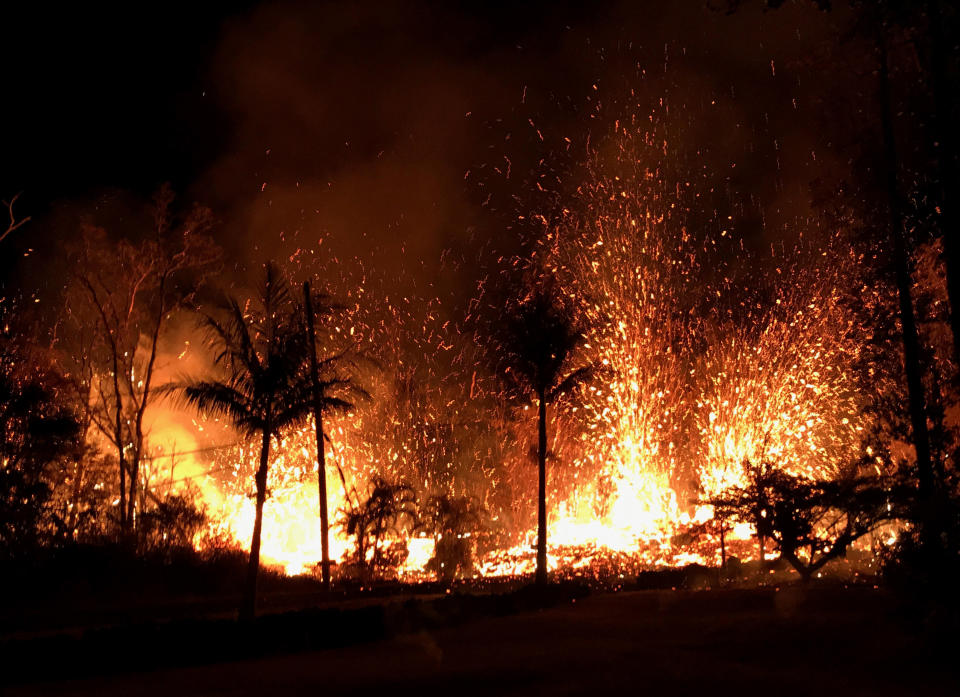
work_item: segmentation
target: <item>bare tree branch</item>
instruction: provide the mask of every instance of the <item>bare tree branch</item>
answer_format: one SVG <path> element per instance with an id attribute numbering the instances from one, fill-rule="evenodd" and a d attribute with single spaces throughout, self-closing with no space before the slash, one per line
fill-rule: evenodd
<path id="1" fill-rule="evenodd" d="M 9 222 L 6 230 L 0 233 L 0 243 L 13 232 L 31 220 L 30 216 L 17 220 L 14 213 L 14 205 L 21 193 L 18 193 L 12 197 L 10 201 L 3 201 L 3 204 L 7 209 L 9 217 Z"/>

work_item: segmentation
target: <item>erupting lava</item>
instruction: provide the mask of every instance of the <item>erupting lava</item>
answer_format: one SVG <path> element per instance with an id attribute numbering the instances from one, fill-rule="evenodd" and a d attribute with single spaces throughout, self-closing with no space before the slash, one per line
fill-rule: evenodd
<path id="1" fill-rule="evenodd" d="M 762 260 L 760 275 L 745 276 L 736 259 L 745 253 L 727 230 L 690 232 L 685 217 L 689 187 L 666 182 L 654 164 L 666 149 L 643 131 L 645 120 L 617 123 L 609 143 L 592 151 L 585 181 L 568 199 L 556 219 L 539 216 L 543 226 L 535 257 L 540 272 L 552 274 L 577 308 L 588 331 L 587 349 L 606 376 L 552 415 L 548 493 L 551 566 L 575 571 L 614 557 L 620 567 L 716 561 L 717 540 L 685 547 L 674 540 L 677 531 L 712 518 L 711 508 L 698 502 L 741 480 L 743 461 L 769 460 L 798 473 L 829 475 L 860 455 L 866 424 L 854 376 L 859 341 L 843 299 L 852 289 L 854 254 L 833 243 L 809 254 L 802 244 L 788 254 Z M 372 402 L 334 426 L 328 453 L 330 511 L 344 511 L 375 471 L 422 486 L 421 498 L 441 490 L 468 495 L 481 502 L 500 535 L 481 552 L 475 570 L 484 576 L 533 571 L 533 505 L 529 496 L 536 478 L 527 450 L 532 441 L 528 411 L 519 420 L 489 405 L 500 402 L 493 377 L 479 377 L 470 340 L 453 322 L 440 322 L 432 301 L 418 320 L 405 301 L 388 307 L 379 324 L 369 320 L 349 329 L 373 344 L 394 343 L 389 360 L 384 360 Z M 310 424 L 280 440 L 270 470 L 262 547 L 263 558 L 295 573 L 311 570 L 321 557 L 313 428 Z M 256 452 L 240 447 L 219 454 L 216 473 L 200 485 L 216 530 L 246 547 L 249 542 L 254 507 L 249 495 Z M 407 542 L 411 552 L 401 572 L 416 576 L 433 554 L 433 539 L 422 537 Z M 345 561 L 352 545 L 338 525 L 332 525 L 331 557 Z M 736 528 L 730 537 L 743 539 L 750 531 Z"/>

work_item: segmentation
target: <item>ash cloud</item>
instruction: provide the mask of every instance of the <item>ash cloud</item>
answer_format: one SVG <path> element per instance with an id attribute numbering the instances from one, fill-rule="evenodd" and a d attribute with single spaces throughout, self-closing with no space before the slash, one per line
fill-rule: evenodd
<path id="1" fill-rule="evenodd" d="M 856 78 L 843 69 L 824 71 L 817 58 L 846 21 L 842 6 L 827 14 L 799 1 L 772 13 L 756 2 L 729 16 L 697 0 L 678 3 L 532 3 L 528 4 L 405 2 L 380 1 L 368 3 L 263 3 L 240 13 L 211 5 L 201 23 L 217 29 L 190 31 L 182 65 L 172 56 L 172 76 L 157 84 L 150 100 L 167 107 L 153 113 L 149 129 L 97 132 L 95 170 L 47 157 L 27 179 L 43 194 L 43 172 L 58 172 L 58 184 L 49 190 L 61 201 L 36 215 L 30 236 L 12 240 L 5 265 L 15 264 L 21 280 L 58 275 L 42 271 L 72 231 L 63 210 L 96 209 L 104 188 L 121 185 L 126 175 L 144 198 L 154 183 L 172 180 L 185 198 L 210 206 L 221 220 L 218 239 L 242 276 L 268 257 L 282 258 L 299 246 L 342 258 L 359 256 L 389 276 L 404 270 L 417 283 L 438 283 L 467 294 L 476 280 L 470 263 L 485 246 L 509 250 L 515 239 L 510 210 L 546 150 L 566 136 L 581 144 L 597 125 L 586 116 L 597 100 L 626 102 L 627 90 L 634 89 L 640 115 L 666 101 L 673 137 L 670 156 L 706 173 L 702 187 L 724 190 L 737 205 L 716 215 L 736 214 L 746 235 L 760 248 L 811 213 L 809 181 L 843 176 L 844 157 L 823 147 L 831 138 L 818 118 L 824 97 Z M 76 93 L 95 82 L 104 100 L 85 106 L 85 123 L 99 122 L 121 98 L 134 70 L 119 58 L 138 64 L 137 43 L 126 39 L 115 63 L 98 61 L 96 75 L 69 73 Z M 512 163 L 511 178 L 488 200 L 493 168 L 506 168 L 505 157 Z M 452 249 L 467 261 L 456 271 L 440 268 L 444 252 Z M 58 138 L 85 141 L 67 119 Z M 24 152 L 45 136 L 26 127 Z M 547 145 L 533 137 L 528 118 L 546 135 Z M 169 148 L 140 147 L 148 141 L 167 143 Z M 144 154 L 131 164 L 131 148 Z"/>
<path id="2" fill-rule="evenodd" d="M 343 258 L 363 255 L 388 274 L 404 269 L 434 279 L 444 250 L 481 243 L 510 244 L 503 215 L 492 215 L 483 195 L 466 173 L 503 165 L 505 155 L 520 162 L 512 176 L 519 189 L 524 163 L 533 164 L 542 153 L 522 142 L 526 118 L 535 115 L 542 129 L 583 139 L 593 84 L 600 84 L 599 99 L 620 98 L 632 86 L 638 91 L 639 112 L 668 97 L 671 128 L 682 140 L 670 143 L 671 153 L 708 173 L 705 186 L 722 187 L 742 206 L 738 213 L 762 246 L 781 229 L 811 214 L 807 185 L 834 164 L 826 152 L 817 161 L 816 109 L 822 81 L 813 71 L 810 57 L 843 20 L 842 12 L 826 14 L 801 4 L 772 14 L 751 6 L 730 17 L 698 3 L 602 3 L 589 11 L 560 3 L 516 12 L 467 4 L 454 9 L 441 4 L 380 2 L 359 6 L 283 4 L 261 6 L 225 25 L 205 83 L 231 124 L 227 145 L 220 157 L 198 177 L 192 193 L 223 215 L 227 250 L 249 263 L 289 252 L 291 242 L 309 249 L 324 237 L 324 253 Z"/>

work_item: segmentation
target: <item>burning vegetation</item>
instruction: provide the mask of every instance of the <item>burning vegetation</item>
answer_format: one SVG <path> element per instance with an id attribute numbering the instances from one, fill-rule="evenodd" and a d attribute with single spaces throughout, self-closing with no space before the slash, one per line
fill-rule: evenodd
<path id="1" fill-rule="evenodd" d="M 114 464 L 90 471 L 66 471 L 63 488 L 114 492 L 98 522 L 135 537 L 146 535 L 144 520 L 175 500 L 192 502 L 205 520 L 190 542 L 201 549 L 217 544 L 239 545 L 291 574 L 319 571 L 323 536 L 317 485 L 317 414 L 321 415 L 331 559 L 338 578 L 450 576 L 522 574 L 534 571 L 537 527 L 548 532 L 546 568 L 568 573 L 609 573 L 661 565 L 719 563 L 722 544 L 749 558 L 760 552 L 747 538 L 757 535 L 799 555 L 730 493 L 749 491 L 755 466 L 771 467 L 794 482 L 841 483 L 866 459 L 873 476 L 893 475 L 893 463 L 871 450 L 895 446 L 872 441 L 881 425 L 869 407 L 891 387 L 877 377 L 895 369 L 863 360 L 863 339 L 890 299 L 863 283 L 864 257 L 839 229 L 824 240 L 806 238 L 766 259 L 736 258 L 737 240 L 691 233 L 670 182 L 659 181 L 653 164 L 662 158 L 638 119 L 632 128 L 618 123 L 606 143 L 587 153 L 586 174 L 554 220 L 539 214 L 530 257 L 504 260 L 498 275 L 519 278 L 519 290 L 502 302 L 485 277 L 462 317 L 436 297 L 392 297 L 368 277 L 355 286 L 331 284 L 328 296 L 313 298 L 309 315 L 294 279 L 335 277 L 336 258 L 314 270 L 311 251 L 300 250 L 287 268 L 268 264 L 258 289 L 200 307 L 201 327 L 188 331 L 185 315 L 215 256 L 194 213 L 173 230 L 167 193 L 156 202 L 156 242 L 119 252 L 131 259 L 117 268 L 101 232 L 87 232 L 80 246 L 63 333 L 51 357 L 81 394 L 75 406 L 88 422 L 79 445 Z M 537 457 L 545 473 L 546 527 L 537 524 Z M 171 411 L 193 414 L 193 435 L 184 448 Z M 855 537 L 874 532 L 886 515 L 864 518 Z M 184 346 L 182 354 L 158 356 L 174 338 Z M 236 444 L 205 444 L 210 431 Z M 830 533 L 818 517 L 806 534 Z M 67 509 L 89 505 L 78 493 Z M 717 502 L 732 522 L 716 521 Z"/>
<path id="2" fill-rule="evenodd" d="M 513 235 L 508 244 L 444 250 L 441 267 L 470 267 L 477 279 L 465 295 L 386 273 L 361 255 L 336 257 L 325 244 L 286 239 L 275 259 L 261 259 L 247 272 L 227 271 L 224 256 L 213 240 L 214 214 L 200 207 L 182 209 L 166 187 L 154 200 L 150 230 L 127 240 L 88 224 L 68 246 L 69 272 L 48 340 L 31 340 L 40 325 L 20 299 L 4 298 L 0 350 L 0 554 L 20 560 L 41 549 L 108 540 L 141 554 L 247 554 L 244 612 L 253 614 L 261 564 L 290 575 L 315 574 L 324 585 L 523 576 L 616 580 L 646 570 L 695 564 L 729 570 L 779 557 L 805 581 L 847 556 L 857 573 L 874 574 L 879 560 L 952 516 L 957 417 L 956 356 L 948 290 L 950 273 L 938 235 L 905 239 L 906 222 L 920 219 L 898 187 L 895 153 L 885 152 L 894 183 L 885 205 L 894 220 L 878 223 L 867 210 L 842 210 L 820 225 L 799 223 L 775 243 L 760 245 L 743 235 L 716 178 L 675 153 L 669 110 L 630 88 L 621 101 L 594 86 L 583 137 L 553 137 L 528 117 L 525 132 L 543 150 L 519 176 L 507 151 L 476 186 L 493 197 L 522 181 L 495 213 Z M 0 238 L 24 233 L 10 208 L 10 227 Z"/>

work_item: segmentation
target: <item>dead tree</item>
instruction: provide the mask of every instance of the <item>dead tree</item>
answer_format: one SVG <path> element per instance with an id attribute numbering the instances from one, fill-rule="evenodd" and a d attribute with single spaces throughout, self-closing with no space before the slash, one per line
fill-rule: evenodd
<path id="1" fill-rule="evenodd" d="M 7 209 L 9 220 L 6 229 L 0 233 L 0 242 L 7 238 L 8 236 L 31 220 L 30 216 L 25 217 L 18 220 L 14 213 L 14 206 L 20 195 L 19 193 L 12 197 L 10 201 L 3 201 L 3 204 Z"/>
<path id="2" fill-rule="evenodd" d="M 141 463 L 146 451 L 145 413 L 158 397 L 156 381 L 161 347 L 172 315 L 189 305 L 198 285 L 217 262 L 220 252 L 205 233 L 212 224 L 208 210 L 196 207 L 181 222 L 173 222 L 171 210 L 173 195 L 166 187 L 155 198 L 152 233 L 140 243 L 124 239 L 110 242 L 104 229 L 85 224 L 80 242 L 72 255 L 72 281 L 66 302 L 74 309 L 76 320 L 86 322 L 94 335 L 90 345 L 83 349 L 92 353 L 93 367 L 87 372 L 91 383 L 91 417 L 96 428 L 114 448 L 119 481 L 119 523 L 121 535 L 128 539 L 135 527 Z"/>

